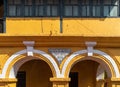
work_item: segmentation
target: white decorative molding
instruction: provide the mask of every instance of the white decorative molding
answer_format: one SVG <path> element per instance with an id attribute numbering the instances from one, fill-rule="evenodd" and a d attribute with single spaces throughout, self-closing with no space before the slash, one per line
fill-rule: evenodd
<path id="1" fill-rule="evenodd" d="M 93 47 L 98 43 L 94 42 L 85 42 L 86 46 L 87 46 L 88 56 L 93 56 Z"/>
<path id="2" fill-rule="evenodd" d="M 2 73 L 0 74 L 0 78 L 7 78 L 5 77 L 6 75 L 7 70 L 10 65 L 14 61 L 14 59 L 16 59 L 19 56 L 26 53 L 26 50 L 21 50 L 21 51 L 17 52 L 14 54 L 12 56 L 8 58 L 8 60 L 6 62 L 3 68 Z M 53 66 L 56 74 L 56 77 L 61 78 L 61 77 L 65 77 L 60 74 L 60 71 L 58 66 L 55 60 L 48 54 L 47 53 L 39 50 L 33 50 L 33 52 L 39 54 L 45 57 L 46 59 L 50 61 L 53 67 Z M 11 69 L 9 74 L 9 78 L 15 78 L 16 77 L 16 72 L 18 72 L 16 70 L 18 70 L 22 64 L 25 63 L 27 60 L 23 60 L 23 62 L 20 61 L 16 63 L 20 63 L 20 64 L 18 64 L 18 67 L 17 66 L 14 66 Z M 39 58 L 38 58 L 39 59 Z M 21 62 L 21 63 L 20 62 Z M 16 65 L 16 64 L 15 65 Z"/>
<path id="3" fill-rule="evenodd" d="M 70 54 L 71 50 L 69 49 L 56 48 L 53 48 L 49 49 L 49 52 L 57 59 L 60 64 L 64 58 L 69 54 Z"/>
<path id="4" fill-rule="evenodd" d="M 21 66 L 28 61 L 32 60 L 36 60 L 34 59 L 39 60 L 38 58 L 34 57 L 26 57 L 24 58 L 23 58 L 15 63 L 13 67 L 12 67 L 10 71 L 9 78 L 16 78 L 17 74 L 18 71 Z"/>
<path id="5" fill-rule="evenodd" d="M 6 73 L 8 68 L 10 64 L 10 62 L 11 64 L 13 60 L 20 55 L 26 53 L 26 50 L 21 50 L 23 51 L 16 52 L 16 53 L 9 57 L 4 66 L 2 70 L 2 73 L 0 74 L 0 78 L 5 78 Z M 10 77 L 14 75 L 15 74 L 13 68 L 9 71 L 13 72 L 10 74 Z M 14 77 L 13 76 L 13 78 L 14 78 Z"/>
<path id="6" fill-rule="evenodd" d="M 107 53 L 97 50 L 93 50 L 93 53 L 103 56 L 107 61 L 109 61 L 112 66 L 113 70 L 114 74 L 115 72 L 115 77 L 118 78 L 120 78 L 120 73 L 117 65 L 113 59 L 112 60 L 112 56 L 111 58 Z M 87 53 L 87 50 L 82 50 L 75 52 L 72 54 L 70 54 L 72 55 L 68 57 L 64 64 L 62 69 L 62 73 L 60 74 L 64 75 L 65 75 L 65 74 L 67 67 L 74 57 L 79 55 Z M 110 70 L 106 68 L 108 76 L 111 76 L 112 75 L 112 71 L 110 71 Z M 107 65 L 109 64 L 107 64 L 102 60 L 100 58 L 101 62 L 100 63 L 104 66 L 105 65 L 109 67 L 107 68 L 111 68 Z M 90 60 L 96 61 L 94 60 L 96 59 L 92 58 L 88 59 Z M 85 58 L 86 59 L 87 61 L 87 58 Z"/>
<path id="7" fill-rule="evenodd" d="M 67 68 L 67 67 L 74 57 L 75 57 L 82 54 L 87 53 L 87 50 L 83 50 L 75 52 L 68 57 L 63 66 L 62 71 L 63 76 L 64 75 Z"/>
<path id="8" fill-rule="evenodd" d="M 16 78 L 15 71 L 14 67 L 12 67 L 10 71 L 9 78 Z"/>
<path id="9" fill-rule="evenodd" d="M 113 68 L 114 72 L 116 76 L 116 78 L 120 78 L 120 73 L 118 67 L 116 63 L 111 56 L 110 56 L 106 53 L 99 50 L 94 50 L 94 53 L 98 54 L 102 56 L 108 60 L 111 64 Z"/>
<path id="10" fill-rule="evenodd" d="M 23 43 L 26 47 L 27 51 L 27 55 L 29 56 L 33 56 L 33 47 L 35 42 L 33 41 L 23 41 Z"/>
<path id="11" fill-rule="evenodd" d="M 62 78 L 64 76 L 60 74 L 60 70 L 57 63 L 56 62 L 50 55 L 43 51 L 38 50 L 34 50 L 34 54 L 35 53 L 39 54 L 43 56 L 50 61 L 53 66 L 56 73 L 56 77 L 58 78 Z"/>
<path id="12" fill-rule="evenodd" d="M 97 82 L 99 80 L 103 80 L 105 77 L 105 71 L 106 71 L 103 65 L 100 64 L 98 67 L 96 77 Z"/>
<path id="13" fill-rule="evenodd" d="M 49 60 L 54 68 L 56 75 L 57 78 L 64 78 L 65 72 L 67 68 L 67 67 L 74 57 L 79 55 L 87 53 L 87 50 L 82 50 L 75 52 L 68 57 L 63 66 L 61 73 L 60 72 L 59 68 L 56 62 L 50 55 L 45 52 L 38 50 L 33 50 L 33 52 L 39 54 L 43 56 L 48 60 Z M 98 54 L 102 56 L 111 64 L 113 69 L 113 73 L 115 73 L 115 77 L 118 78 L 120 78 L 120 75 L 118 67 L 114 60 L 107 54 L 103 52 L 98 50 L 95 50 L 92 52 Z M 5 75 L 6 77 L 6 73 L 8 69 L 8 68 L 13 61 L 19 56 L 26 53 L 26 50 L 22 50 L 18 52 L 17 52 L 10 57 L 9 57 L 4 66 L 2 70 L 2 73 L 0 74 L 0 78 L 6 78 Z M 15 78 L 16 74 L 17 71 L 14 71 L 20 69 L 17 67 L 20 67 L 23 63 L 27 61 L 28 60 L 23 60 L 23 62 L 19 61 L 16 63 L 21 63 L 17 65 L 19 66 L 13 66 L 10 71 L 9 76 L 9 78 Z M 100 60 L 100 64 L 104 65 L 102 66 L 108 66 L 105 68 L 107 71 L 108 76 L 111 76 L 112 71 L 111 71 L 107 68 L 110 68 L 103 60 L 98 58 Z M 89 58 L 89 60 L 97 61 L 95 59 L 95 58 Z M 88 58 L 84 58 L 82 59 L 86 59 Z"/>

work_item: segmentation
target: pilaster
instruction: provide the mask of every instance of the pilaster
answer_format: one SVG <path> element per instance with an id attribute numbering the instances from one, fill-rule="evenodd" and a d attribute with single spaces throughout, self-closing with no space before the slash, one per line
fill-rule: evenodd
<path id="1" fill-rule="evenodd" d="M 107 79 L 106 82 L 108 83 L 107 86 L 108 87 L 120 87 L 120 78 L 110 78 L 112 79 Z"/>
<path id="2" fill-rule="evenodd" d="M 53 87 L 69 87 L 70 78 L 50 78 L 50 81 L 53 82 Z"/>
<path id="3" fill-rule="evenodd" d="M 16 85 L 17 79 L 15 79 L 3 78 L 4 79 L 0 79 L 0 87 L 16 87 Z"/>
<path id="4" fill-rule="evenodd" d="M 107 82 L 103 79 L 101 79 L 96 82 L 96 87 L 105 87 L 105 82 Z"/>

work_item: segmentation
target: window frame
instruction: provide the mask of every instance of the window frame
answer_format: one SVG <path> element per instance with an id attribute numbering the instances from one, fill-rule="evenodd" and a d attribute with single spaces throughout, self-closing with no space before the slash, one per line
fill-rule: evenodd
<path id="1" fill-rule="evenodd" d="M 24 1 L 26 0 L 21 0 L 21 3 L 24 3 L 19 5 L 19 4 L 16 5 L 14 2 L 14 0 L 12 0 L 13 2 L 13 4 L 9 4 L 7 3 L 7 17 L 59 17 L 62 18 L 62 17 L 67 18 L 85 18 L 83 17 L 88 18 L 102 18 L 109 17 L 111 18 L 120 17 L 120 0 L 118 0 L 118 4 L 117 5 L 114 4 L 114 0 L 110 0 L 111 2 L 110 4 L 106 4 L 105 5 L 104 0 L 98 0 L 96 1 L 100 3 L 93 4 L 93 0 L 89 0 L 89 3 L 85 4 L 83 4 L 83 1 L 85 0 L 78 0 L 78 3 L 76 4 L 72 4 L 71 1 L 73 0 L 69 0 L 70 3 L 68 4 L 65 3 L 64 0 L 57 0 L 59 1 L 58 4 L 54 3 L 54 0 L 52 0 L 53 2 L 53 4 L 47 3 L 47 0 L 43 0 L 43 4 L 36 5 L 35 2 L 35 0 L 32 0 L 32 1 L 33 4 L 28 6 L 31 6 L 32 10 L 33 11 L 31 15 L 25 16 L 25 6 L 26 6 Z M 17 6 L 19 6 L 23 7 L 21 8 L 21 12 L 19 16 L 17 15 L 17 11 L 16 11 L 15 16 L 11 16 L 8 14 L 9 10 L 9 9 L 8 5 L 9 6 L 11 5 L 16 6 L 16 10 L 17 8 Z M 69 16 L 65 15 L 65 6 L 71 6 L 72 8 L 72 14 Z M 114 8 L 116 6 L 117 10 L 114 11 L 117 11 L 117 16 L 111 16 L 110 13 L 110 9 L 113 5 Z M 35 14 L 38 5 L 39 8 L 39 6 L 43 6 L 43 15 L 40 15 L 38 12 L 36 16 L 36 12 Z M 57 6 L 57 9 L 56 12 L 57 10 L 56 14 L 58 15 L 52 15 L 52 6 Z M 103 8 L 106 6 L 108 6 L 109 11 L 109 15 L 106 16 L 104 12 L 105 9 Z M 74 12 L 73 7 L 76 6 L 78 7 L 77 10 L 78 8 L 77 12 L 78 10 L 77 14 L 78 14 L 77 16 L 73 15 Z M 97 10 L 92 9 L 95 7 L 97 7 L 101 10 L 99 11 L 100 15 L 98 15 L 96 14 Z M 87 15 L 82 15 L 83 12 L 82 11 L 83 6 L 87 6 L 84 8 L 86 8 L 86 12 L 84 13 Z M 50 6 L 50 15 L 47 15 L 47 6 Z M 87 13 L 87 8 L 89 5 L 89 10 Z M 86 14 L 89 13 L 89 15 Z M 32 12 L 28 13 L 29 14 Z"/>

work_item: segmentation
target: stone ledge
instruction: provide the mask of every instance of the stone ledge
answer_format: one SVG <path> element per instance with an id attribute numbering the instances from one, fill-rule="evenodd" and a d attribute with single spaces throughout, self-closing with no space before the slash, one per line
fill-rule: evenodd
<path id="1" fill-rule="evenodd" d="M 68 82 L 72 79 L 68 78 L 50 78 L 50 81 L 55 82 Z"/>
<path id="2" fill-rule="evenodd" d="M 105 47 L 103 48 L 107 47 L 105 48 L 110 47 L 118 47 L 116 48 L 120 47 L 120 37 L 91 37 L 75 36 L 0 36 L 0 47 L 3 46 L 1 47 L 6 46 L 23 46 L 24 48 L 23 41 L 33 41 L 37 42 L 35 44 L 35 46 L 44 47 L 44 46 L 47 47 L 70 47 L 68 46 L 73 47 L 86 47 L 85 43 L 86 41 L 91 42 L 97 42 L 97 46 L 96 44 L 95 48 L 100 47 L 98 48 L 103 47 L 101 48 Z"/>
<path id="3" fill-rule="evenodd" d="M 5 83 L 8 82 L 6 83 L 11 82 L 17 82 L 17 79 L 12 79 L 6 78 L 2 78 L 1 80 L 0 78 L 0 83 Z"/>
<path id="4" fill-rule="evenodd" d="M 120 78 L 113 78 L 109 79 L 106 79 L 106 81 L 116 82 L 120 82 Z"/>

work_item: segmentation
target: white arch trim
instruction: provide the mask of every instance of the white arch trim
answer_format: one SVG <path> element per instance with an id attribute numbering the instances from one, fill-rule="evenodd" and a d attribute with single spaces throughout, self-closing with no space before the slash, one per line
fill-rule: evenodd
<path id="1" fill-rule="evenodd" d="M 58 66 L 54 59 L 48 54 L 42 51 L 38 50 L 34 50 L 33 52 L 41 55 L 48 59 L 52 64 L 56 72 L 57 77 L 60 78 L 64 77 L 65 72 L 67 67 L 69 63 L 75 56 L 80 55 L 88 52 L 86 51 L 88 50 L 82 50 L 75 52 L 68 58 L 64 64 L 62 69 L 62 73 L 61 74 Z M 6 62 L 3 68 L 2 73 L 1 75 L 0 73 L 0 78 L 5 78 L 6 72 L 10 64 L 14 59 L 22 54 L 27 53 L 27 51 L 25 50 L 21 50 L 23 51 L 20 51 L 12 55 Z M 94 50 L 93 53 L 95 53 L 105 57 L 111 64 L 113 66 L 114 72 L 116 76 L 116 78 L 119 78 L 120 77 L 119 72 L 117 65 L 113 59 L 107 54 L 103 52 L 98 50 Z M 15 78 L 15 74 L 14 65 L 10 71 L 9 79 L 10 78 Z"/>
<path id="2" fill-rule="evenodd" d="M 78 62 L 86 60 L 91 60 L 96 62 L 103 66 L 104 67 L 102 67 L 105 71 L 106 69 L 107 75 L 110 79 L 112 76 L 111 70 L 110 69 L 108 65 L 104 62 L 102 62 L 104 61 L 99 58 L 92 58 L 88 56 L 88 57 L 83 58 L 85 57 L 82 58 L 78 61 L 73 64 L 73 65 L 77 63 Z"/>
<path id="3" fill-rule="evenodd" d="M 96 76 L 96 80 L 103 80 L 105 77 L 105 70 L 104 66 L 100 64 L 98 67 Z"/>
<path id="4" fill-rule="evenodd" d="M 119 70 L 117 65 L 113 59 L 106 53 L 98 50 L 93 50 L 93 53 L 98 54 L 102 56 L 108 60 L 111 64 L 114 70 L 115 76 L 117 78 L 119 78 L 120 76 Z M 64 75 L 67 67 L 70 62 L 71 62 L 74 57 L 82 54 L 88 53 L 88 51 L 86 50 L 82 50 L 75 52 L 69 57 L 68 57 L 63 66 L 62 71 L 62 75 Z"/>
<path id="5" fill-rule="evenodd" d="M 22 54 L 28 53 L 27 52 L 26 48 L 25 50 L 24 50 L 17 52 L 10 57 L 9 57 L 4 66 L 1 74 L 0 73 L 0 78 L 5 78 L 6 73 L 8 68 L 10 64 L 14 59 Z M 33 53 L 35 53 L 39 54 L 43 56 L 49 60 L 53 66 L 55 70 L 57 78 L 58 77 L 64 77 L 62 76 L 61 76 L 59 68 L 57 64 L 53 58 L 48 54 L 42 51 L 38 50 L 33 50 Z M 14 65 L 10 71 L 9 79 L 10 78 L 15 78 L 15 76 Z"/>
<path id="6" fill-rule="evenodd" d="M 39 59 L 34 57 L 30 57 L 28 58 L 26 57 L 16 62 L 10 71 L 9 78 L 16 78 L 17 73 L 20 67 L 26 62 L 34 59 L 39 60 Z"/>
<path id="7" fill-rule="evenodd" d="M 98 54 L 102 56 L 108 60 L 112 65 L 114 70 L 114 72 L 116 76 L 116 78 L 119 78 L 120 77 L 120 73 L 117 65 L 113 59 L 114 58 L 112 58 L 106 53 L 98 50 L 94 50 L 94 53 Z"/>

